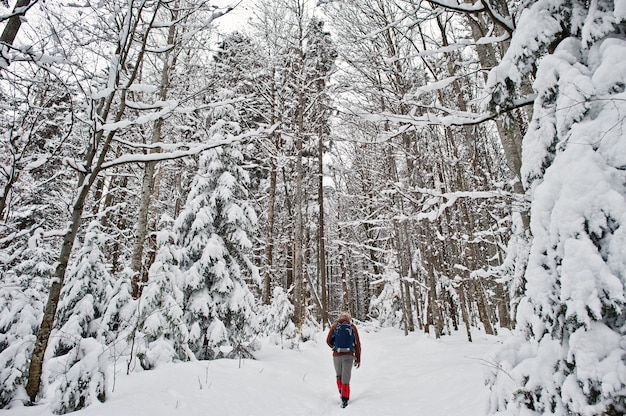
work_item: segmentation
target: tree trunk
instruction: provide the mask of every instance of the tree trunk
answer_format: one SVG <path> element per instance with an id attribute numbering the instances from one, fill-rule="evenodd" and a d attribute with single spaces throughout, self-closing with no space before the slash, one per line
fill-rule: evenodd
<path id="1" fill-rule="evenodd" d="M 263 287 L 263 302 L 268 306 L 271 302 L 271 293 L 272 277 L 274 257 L 274 237 L 277 179 L 278 168 L 275 155 L 270 157 L 270 179 L 269 188 L 268 207 L 265 249 L 265 269 Z M 270 94 L 269 98 L 270 106 L 270 125 L 274 126 L 278 123 L 281 117 L 277 109 L 277 92 L 275 80 L 276 78 L 276 68 L 272 66 L 271 75 Z M 280 135 L 273 130 L 269 138 L 275 149 L 276 153 L 281 152 Z M 287 195 L 284 196 L 287 200 Z"/>
<path id="2" fill-rule="evenodd" d="M 464 285 L 465 284 L 461 283 L 458 288 L 460 297 L 460 305 L 462 316 L 463 321 L 465 325 L 468 339 L 469 342 L 472 342 L 471 330 L 471 326 L 467 310 L 467 301 L 465 293 Z"/>
<path id="3" fill-rule="evenodd" d="M 499 322 L 501 327 L 509 329 L 512 329 L 511 321 L 510 317 L 509 300 L 505 290 L 502 284 L 495 282 L 495 293 L 497 300 Z"/>
<path id="4" fill-rule="evenodd" d="M 414 332 L 415 328 L 411 298 L 408 283 L 405 279 L 410 277 L 410 262 L 406 257 L 410 258 L 410 245 L 408 240 L 405 236 L 406 230 L 401 223 L 394 221 L 396 237 L 396 248 L 400 269 L 400 283 L 399 281 L 402 297 L 402 307 L 406 325 L 405 331 Z"/>
<path id="5" fill-rule="evenodd" d="M 269 305 L 271 302 L 271 287 L 273 264 L 274 234 L 275 212 L 276 189 L 277 185 L 277 167 L 275 161 L 271 160 L 268 207 L 266 235 L 265 256 L 265 265 L 263 299 L 264 304 Z"/>
<path id="6" fill-rule="evenodd" d="M 132 282 L 132 296 L 136 299 L 140 297 L 143 286 L 141 277 L 143 273 L 143 254 L 147 231 L 149 207 L 151 202 L 155 184 L 154 177 L 156 163 L 150 162 L 145 165 L 142 185 L 141 198 L 138 216 L 131 260 L 131 268 L 134 272 Z M 160 130 L 161 120 L 157 120 L 155 130 Z"/>
<path id="7" fill-rule="evenodd" d="M 7 203 L 8 198 L 14 183 L 18 176 L 15 168 L 14 161 L 9 168 L 7 169 L 8 173 L 6 174 L 7 180 L 4 187 L 1 195 L 0 196 L 0 219 L 7 219 L 9 215 L 7 210 L 5 214 L 5 210 Z"/>
<path id="8" fill-rule="evenodd" d="M 299 125 L 300 131 L 297 138 L 296 173 L 295 206 L 294 254 L 293 265 L 295 314 L 294 315 L 295 323 L 299 330 L 304 322 L 303 276 L 303 201 L 303 192 L 302 188 L 303 176 L 303 137 L 302 112 L 305 110 L 302 108 L 303 100 L 302 95 L 299 100 L 301 105 L 299 109 Z"/>
<path id="9" fill-rule="evenodd" d="M 95 178 L 95 172 L 91 176 L 81 178 L 82 186 L 74 204 L 70 221 L 70 226 L 64 237 L 58 262 L 52 279 L 52 283 L 43 315 L 42 322 L 38 331 L 36 340 L 29 367 L 28 381 L 26 386 L 26 390 L 30 400 L 34 403 L 40 387 L 43 363 L 45 353 L 53 326 L 61 291 L 74 242 L 79 230 L 81 221 L 82 214 L 87 196 Z"/>
<path id="10" fill-rule="evenodd" d="M 131 261 L 131 268 L 134 272 L 132 282 L 132 296 L 136 299 L 140 297 L 143 287 L 145 278 L 142 276 L 147 276 L 147 270 L 143 271 L 143 259 L 144 247 L 147 234 L 148 222 L 148 216 L 155 186 L 155 178 L 156 162 L 147 162 L 144 167 L 144 173 L 142 183 L 141 199 L 139 207 L 135 236 Z M 167 94 L 170 87 L 170 73 L 176 64 L 176 56 L 171 59 L 173 48 L 169 47 L 162 58 L 163 64 L 160 83 L 160 99 L 164 102 L 167 98 Z M 162 142 L 162 129 L 164 122 L 162 118 L 155 120 L 151 141 L 152 145 Z M 173 45 L 176 34 L 177 25 L 171 24 L 168 31 L 167 45 Z M 171 21 L 174 22 L 178 19 L 177 3 L 171 9 Z M 150 151 L 150 153 L 161 153 L 160 147 Z"/>
<path id="11" fill-rule="evenodd" d="M 489 316 L 482 286 L 479 281 L 474 279 L 469 281 L 471 285 L 472 289 L 473 296 L 477 304 L 478 311 L 480 320 L 483 324 L 486 334 L 495 335 L 495 332 L 491 323 Z"/>
<path id="12" fill-rule="evenodd" d="M 10 63 L 8 56 L 8 48 L 3 44 L 12 45 L 21 26 L 23 16 L 24 16 L 30 7 L 37 3 L 38 0 L 18 0 L 16 3 L 12 13 L 13 14 L 9 19 L 0 37 L 0 68 L 8 67 Z"/>
<path id="13" fill-rule="evenodd" d="M 318 194 L 319 216 L 319 237 L 318 235 L 319 243 L 318 253 L 321 287 L 321 307 L 322 321 L 323 329 L 329 321 L 328 316 L 328 302 L 326 294 L 327 279 L 326 270 L 325 222 L 324 217 L 324 186 L 323 181 L 324 177 L 323 170 L 323 152 L 324 148 L 323 143 L 323 137 L 320 131 L 319 137 L 318 150 L 318 160 L 319 182 Z"/>
<path id="14" fill-rule="evenodd" d="M 404 287 L 403 280 L 401 274 L 399 278 L 400 300 L 402 313 L 402 317 L 403 328 L 405 336 L 407 336 L 409 332 L 409 318 L 407 308 L 407 298 L 409 294 L 405 294 L 406 291 Z"/>

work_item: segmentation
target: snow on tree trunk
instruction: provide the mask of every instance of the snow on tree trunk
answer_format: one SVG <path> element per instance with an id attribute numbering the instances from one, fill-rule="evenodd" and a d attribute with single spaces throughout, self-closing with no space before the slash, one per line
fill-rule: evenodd
<path id="1" fill-rule="evenodd" d="M 500 92 L 539 62 L 534 87 L 537 92 L 532 123 L 524 139 L 522 172 L 530 193 L 532 243 L 525 277 L 526 285 L 517 313 L 519 331 L 500 351 L 498 358 L 503 370 L 492 378 L 492 410 L 508 414 L 593 415 L 617 415 L 626 413 L 626 339 L 625 335 L 626 235 L 626 144 L 624 140 L 626 105 L 626 40 L 624 22 L 626 10 L 619 2 L 595 1 L 588 3 L 535 2 L 523 11 L 513 36 L 511 48 L 494 74 L 494 86 Z M 544 56 L 549 44 L 554 51 Z"/>

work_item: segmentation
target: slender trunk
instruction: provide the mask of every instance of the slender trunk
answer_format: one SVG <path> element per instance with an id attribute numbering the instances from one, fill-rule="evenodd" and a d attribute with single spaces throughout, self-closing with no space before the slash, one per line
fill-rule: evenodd
<path id="1" fill-rule="evenodd" d="M 300 93 L 299 124 L 299 133 L 297 139 L 296 176 L 295 203 L 295 219 L 294 242 L 294 258 L 293 262 L 294 284 L 294 293 L 295 313 L 294 317 L 296 326 L 300 329 L 304 321 L 303 279 L 303 221 L 302 204 L 303 192 L 302 185 L 304 173 L 303 172 L 303 139 L 302 135 L 303 129 L 302 121 L 303 103 L 303 97 Z"/>
<path id="2" fill-rule="evenodd" d="M 350 294 L 347 285 L 347 276 L 346 255 L 340 242 L 338 246 L 338 256 L 340 272 L 340 281 L 342 288 L 342 310 L 349 310 L 350 300 Z M 339 241 L 342 241 L 344 237 L 340 226 L 337 231 Z M 339 216 L 339 211 L 337 213 Z"/>
<path id="3" fill-rule="evenodd" d="M 5 209 L 7 205 L 7 201 L 14 183 L 18 176 L 16 172 L 14 164 L 8 169 L 7 177 L 7 181 L 0 196 L 0 219 L 5 218 L 5 219 L 9 217 L 8 211 L 6 214 Z"/>
<path id="4" fill-rule="evenodd" d="M 413 276 L 410 276 L 410 250 L 410 245 L 405 236 L 406 232 L 405 227 L 397 221 L 395 221 L 396 245 L 397 246 L 396 250 L 400 267 L 400 286 L 402 298 L 402 303 L 403 313 L 407 327 L 404 331 L 414 332 L 415 330 L 411 298 L 408 283 L 405 279 Z"/>
<path id="5" fill-rule="evenodd" d="M 424 322 L 422 313 L 423 309 L 423 304 L 422 297 L 420 292 L 418 283 L 414 281 L 413 285 L 413 292 L 416 303 L 416 311 L 417 325 L 419 330 L 423 330 L 423 322 Z"/>
<path id="6" fill-rule="evenodd" d="M 322 309 L 322 302 L 315 286 L 308 272 L 305 272 L 304 275 L 310 287 L 313 294 L 313 298 L 314 298 L 317 305 L 320 310 Z M 326 325 L 329 322 L 325 322 Z"/>
<path id="7" fill-rule="evenodd" d="M 54 325 L 54 321 L 69 259 L 80 226 L 83 209 L 91 186 L 95 178 L 95 174 L 90 175 L 82 180 L 83 184 L 77 197 L 74 204 L 70 221 L 70 226 L 64 237 L 58 262 L 53 276 L 52 283 L 43 315 L 42 322 L 38 331 L 34 349 L 31 358 L 29 369 L 28 381 L 26 386 L 26 390 L 31 402 L 35 402 L 40 387 L 44 355 L 47 347 L 50 335 Z"/>
<path id="8" fill-rule="evenodd" d="M 462 282 L 460 286 L 459 284 L 460 303 L 462 318 L 464 322 L 469 343 L 472 342 L 471 327 L 468 314 L 467 307 L 467 302 L 465 292 L 464 285 Z"/>
<path id="9" fill-rule="evenodd" d="M 274 256 L 274 238 L 275 216 L 276 197 L 277 185 L 277 165 L 276 160 L 273 156 L 270 161 L 270 177 L 266 236 L 265 253 L 265 267 L 263 289 L 263 302 L 268 306 L 271 302 L 271 291 Z M 271 117 L 270 125 L 275 125 L 280 118 L 277 110 L 276 97 L 277 96 L 275 78 L 276 80 L 276 69 L 272 67 L 271 79 L 272 79 L 270 94 L 270 103 L 271 107 L 270 111 Z M 277 153 L 281 150 L 280 135 L 273 131 L 270 135 L 270 139 Z"/>
<path id="10" fill-rule="evenodd" d="M 409 331 L 409 319 L 408 312 L 406 307 L 407 303 L 406 299 L 408 294 L 405 294 L 403 279 L 400 275 L 399 287 L 400 291 L 400 304 L 401 302 L 403 328 L 405 336 L 407 336 Z"/>
<path id="11" fill-rule="evenodd" d="M 499 321 L 502 328 L 512 329 L 509 306 L 509 299 L 503 285 L 496 282 L 495 285 L 495 293 L 497 300 Z"/>
<path id="12" fill-rule="evenodd" d="M 277 169 L 275 161 L 271 160 L 269 192 L 267 227 L 266 234 L 265 257 L 265 265 L 263 299 L 264 304 L 269 305 L 271 301 L 271 285 L 273 265 L 274 234 L 275 212 L 276 191 L 277 181 Z"/>
<path id="13" fill-rule="evenodd" d="M 144 248 L 147 232 L 148 217 L 149 207 L 151 202 L 155 184 L 154 175 L 156 166 L 156 162 L 148 162 L 145 166 L 142 184 L 141 198 L 138 215 L 136 229 L 136 233 L 133 246 L 133 250 L 131 260 L 131 268 L 134 273 L 132 281 L 132 295 L 136 300 L 141 294 L 143 286 L 141 283 L 141 277 L 143 273 L 143 256 Z M 161 120 L 157 120 L 155 130 L 160 129 Z"/>
<path id="14" fill-rule="evenodd" d="M 136 230 L 131 259 L 131 268 L 134 273 L 132 281 L 132 295 L 136 300 L 141 294 L 145 278 L 143 276 L 147 276 L 147 269 L 143 271 L 143 257 L 148 225 L 148 216 L 155 186 L 155 174 L 157 162 L 147 162 L 144 167 L 144 173 L 142 183 L 141 199 L 139 207 Z M 167 93 L 170 87 L 170 72 L 175 66 L 176 58 L 170 59 L 172 55 L 173 49 L 169 48 L 162 58 L 163 66 L 161 74 L 160 89 L 160 99 L 164 102 L 167 98 Z M 164 120 L 160 118 L 155 121 L 151 141 L 152 145 L 162 142 L 162 131 Z M 172 24 L 168 29 L 167 45 L 173 45 L 176 35 L 177 25 Z M 172 9 L 171 21 L 176 21 L 178 16 L 177 9 L 177 3 Z M 152 150 L 151 153 L 159 153 L 162 151 L 158 148 Z"/>
<path id="15" fill-rule="evenodd" d="M 427 326 L 425 326 L 425 332 L 430 333 L 430 325 L 434 326 L 435 337 L 440 338 L 443 332 L 443 319 L 438 301 L 437 286 L 435 271 L 433 266 L 435 259 L 431 259 L 428 264 L 429 269 L 429 273 L 427 277 L 428 297 Z"/>
<path id="16" fill-rule="evenodd" d="M 304 204 L 304 192 L 303 187 L 304 177 L 303 154 L 303 144 L 305 137 L 304 114 L 305 116 L 305 77 L 304 70 L 305 66 L 304 45 L 305 32 L 304 27 L 304 4 L 299 1 L 295 3 L 298 28 L 298 43 L 297 47 L 299 71 L 295 74 L 296 82 L 298 86 L 298 92 L 296 128 L 296 153 L 295 216 L 294 245 L 294 291 L 295 311 L 294 318 L 297 329 L 301 329 L 305 319 L 305 302 L 303 290 L 304 251 L 304 220 L 303 216 Z"/>
<path id="17" fill-rule="evenodd" d="M 476 300 L 480 320 L 483 324 L 486 334 L 495 335 L 495 332 L 492 325 L 490 321 L 485 298 L 482 286 L 479 281 L 475 280 L 470 280 L 474 299 Z"/>
<path id="18" fill-rule="evenodd" d="M 114 275 L 123 268 L 120 259 L 122 256 L 122 247 L 123 245 L 119 239 L 115 239 L 113 246 L 111 260 L 111 273 Z M 114 222 L 119 230 L 128 229 L 128 221 L 125 216 L 117 216 L 117 221 Z M 126 189 L 128 181 L 128 175 L 121 175 L 119 183 L 119 189 Z M 105 206 L 111 206 L 113 198 L 113 193 L 109 192 L 105 200 Z M 103 218 L 103 224 L 105 227 L 110 216 L 108 215 Z"/>
<path id="19" fill-rule="evenodd" d="M 181 211 L 184 203 L 183 196 L 183 181 L 182 168 L 176 176 L 175 183 L 175 200 L 174 207 L 173 218 L 177 218 Z"/>
<path id="20" fill-rule="evenodd" d="M 319 143 L 318 165 L 319 173 L 319 187 L 318 192 L 319 214 L 319 262 L 320 278 L 322 290 L 321 303 L 322 323 L 324 328 L 329 319 L 328 318 L 328 303 L 326 293 L 327 280 L 326 267 L 325 225 L 324 214 L 324 200 L 323 177 L 323 140 L 320 134 Z"/>
<path id="21" fill-rule="evenodd" d="M 348 278 L 347 273 L 347 269 L 345 261 L 342 256 L 341 265 L 341 279 L 343 298 L 343 305 L 342 310 L 350 310 L 350 303 L 351 305 L 350 297 L 350 293 L 347 282 Z"/>

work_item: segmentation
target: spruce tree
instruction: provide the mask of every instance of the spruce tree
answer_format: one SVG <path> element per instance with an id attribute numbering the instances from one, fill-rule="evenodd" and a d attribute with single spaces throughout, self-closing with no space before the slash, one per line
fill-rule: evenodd
<path id="1" fill-rule="evenodd" d="M 491 73 L 495 107 L 506 108 L 514 103 L 516 90 L 521 79 L 536 67 L 534 87 L 537 93 L 532 121 L 523 142 L 523 175 L 531 203 L 531 230 L 533 235 L 525 278 L 525 288 L 518 307 L 517 320 L 519 331 L 501 350 L 498 357 L 502 370 L 493 379 L 492 409 L 507 414 L 596 415 L 617 415 L 626 413 L 626 346 L 624 342 L 626 318 L 626 224 L 626 199 L 624 167 L 626 163 L 624 137 L 626 106 L 626 11 L 614 1 L 560 2 L 530 2 L 521 12 L 517 27 L 525 29 L 514 32 L 510 48 L 502 64 Z"/>
<path id="2" fill-rule="evenodd" d="M 183 317 L 183 305 L 184 297 L 181 287 L 181 274 L 178 265 L 178 254 L 180 250 L 175 244 L 175 238 L 171 230 L 173 221 L 165 215 L 160 222 L 160 230 L 157 234 L 157 252 L 155 260 L 149 271 L 149 283 L 142 293 L 139 305 L 139 339 L 143 340 L 138 353 L 143 368 L 150 369 L 155 367 L 160 363 L 178 360 L 186 361 L 194 357 L 188 346 L 189 332 Z"/>
<path id="3" fill-rule="evenodd" d="M 263 314 L 263 325 L 266 332 L 275 345 L 281 344 L 284 348 L 284 340 L 291 340 L 287 346 L 291 347 L 294 345 L 297 334 L 295 324 L 293 323 L 294 307 L 289 300 L 287 293 L 280 287 L 275 287 L 273 291 L 271 304 L 266 307 Z"/>
<path id="4" fill-rule="evenodd" d="M 22 261 L 15 267 L 6 271 L 3 275 L 0 289 L 0 408 L 9 407 L 17 401 L 25 401 L 27 396 L 24 389 L 28 373 L 28 357 L 32 351 L 36 333 L 43 313 L 44 302 L 43 295 L 47 289 L 45 282 L 52 271 L 49 248 L 42 240 L 41 229 L 37 229 L 29 240 L 26 248 L 21 254 Z"/>
<path id="5" fill-rule="evenodd" d="M 256 222 L 256 215 L 248 200 L 247 185 L 249 181 L 248 174 L 243 167 L 243 158 L 237 143 L 216 147 L 203 153 L 185 205 L 174 226 L 177 244 L 181 249 L 180 264 L 185 305 L 185 321 L 190 331 L 189 345 L 197 359 L 215 359 L 226 355 L 234 349 L 242 350 L 245 343 L 256 330 L 255 300 L 248 287 L 248 282 L 258 284 L 258 273 L 250 258 L 252 244 L 249 237 Z M 217 143 L 225 141 L 240 133 L 240 129 L 235 108 L 227 105 L 215 110 L 212 115 L 214 123 L 208 131 L 208 139 Z M 228 91 L 222 91 L 228 97 Z"/>
<path id="6" fill-rule="evenodd" d="M 101 321 L 112 286 L 112 278 L 107 269 L 105 257 L 100 249 L 105 243 L 107 236 L 101 232 L 99 221 L 92 221 L 85 232 L 84 242 L 76 256 L 73 266 L 66 274 L 66 283 L 62 290 L 55 321 L 57 325 L 52 335 L 50 344 L 54 357 L 46 364 L 50 381 L 56 383 L 56 393 L 52 403 L 54 413 L 63 414 L 84 408 L 96 400 L 103 401 L 106 393 L 106 369 L 108 362 L 105 352 L 105 338 L 102 334 Z"/>

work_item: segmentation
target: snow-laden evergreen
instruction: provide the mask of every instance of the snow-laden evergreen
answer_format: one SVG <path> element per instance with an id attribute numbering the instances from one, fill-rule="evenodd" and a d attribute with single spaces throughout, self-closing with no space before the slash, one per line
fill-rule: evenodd
<path id="1" fill-rule="evenodd" d="M 236 144 L 216 147 L 203 153 L 200 157 L 198 171 L 194 178 L 184 208 L 176 220 L 174 228 L 176 243 L 180 248 L 180 269 L 185 308 L 184 320 L 189 330 L 189 347 L 197 359 L 212 359 L 224 356 L 235 349 L 239 353 L 257 329 L 254 297 L 248 287 L 248 282 L 258 283 L 258 272 L 250 258 L 252 244 L 249 237 L 256 223 L 256 215 L 247 198 L 247 185 L 249 178 L 243 167 L 243 157 Z M 240 133 L 234 108 L 226 106 L 215 110 L 214 118 L 216 122 L 209 130 L 207 140 L 221 141 Z"/>
<path id="2" fill-rule="evenodd" d="M 52 355 L 47 361 L 45 370 L 55 390 L 52 406 L 54 412 L 62 414 L 78 410 L 89 405 L 97 400 L 104 401 L 107 385 L 106 374 L 108 362 L 101 321 L 110 295 L 112 278 L 107 269 L 105 258 L 100 247 L 105 245 L 107 236 L 102 233 L 99 221 L 92 221 L 88 226 L 83 243 L 66 275 L 66 281 L 62 291 L 55 321 L 56 327 L 51 336 L 48 353 Z"/>
<path id="3" fill-rule="evenodd" d="M 518 308 L 517 323 L 520 332 L 501 349 L 498 359 L 503 369 L 494 379 L 492 408 L 505 414 L 596 415 L 617 415 L 626 413 L 626 293 L 626 173 L 626 143 L 623 138 L 626 127 L 626 41 L 624 20 L 626 12 L 621 2 L 606 1 L 582 2 L 539 1 L 531 3 L 522 13 L 509 51 L 497 73 L 505 72 L 510 80 L 517 80 L 539 62 L 534 84 L 537 94 L 532 121 L 523 143 L 523 171 L 531 202 L 531 229 L 533 236 L 525 279 L 525 291 Z M 542 57 L 548 45 L 556 42 L 554 52 Z"/>
<path id="4" fill-rule="evenodd" d="M 401 287 L 400 289 L 401 280 L 400 276 L 394 269 L 387 269 L 383 281 L 374 282 L 374 284 L 382 284 L 382 289 L 379 295 L 371 300 L 370 307 L 370 314 L 379 322 L 382 327 L 400 327 L 402 320 L 402 312 Z"/>
<path id="5" fill-rule="evenodd" d="M 175 244 L 174 236 L 171 230 L 173 221 L 165 215 L 160 222 L 161 231 L 157 232 L 157 244 L 158 250 L 155 260 L 149 271 L 149 283 L 142 293 L 139 308 L 139 332 L 135 335 L 138 346 L 136 354 L 140 357 L 142 367 L 148 369 L 153 368 L 160 364 L 175 361 L 188 361 L 194 357 L 188 346 L 189 332 L 183 318 L 184 312 L 184 297 L 181 287 L 181 276 L 178 267 L 178 249 Z"/>
<path id="6" fill-rule="evenodd" d="M 290 301 L 287 293 L 280 287 L 275 287 L 272 293 L 272 298 L 271 303 L 263 312 L 261 318 L 261 325 L 269 335 L 271 340 L 276 344 L 284 347 L 291 348 L 297 345 L 297 331 L 293 319 L 295 308 Z"/>
<path id="7" fill-rule="evenodd" d="M 26 249 L 20 254 L 21 262 L 14 268 L 4 273 L 0 287 L 0 407 L 6 407 L 12 403 L 27 398 L 24 389 L 28 374 L 29 357 L 35 341 L 35 335 L 41 322 L 45 300 L 42 294 L 48 290 L 45 278 L 50 274 L 52 269 L 49 248 L 42 240 L 42 230 L 38 229 L 29 240 Z"/>

